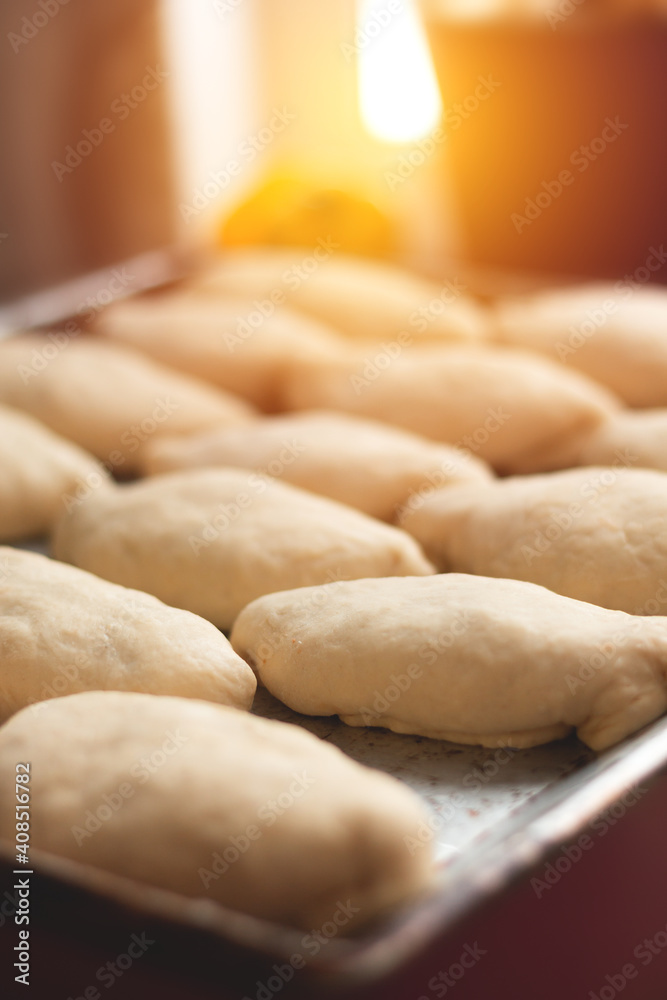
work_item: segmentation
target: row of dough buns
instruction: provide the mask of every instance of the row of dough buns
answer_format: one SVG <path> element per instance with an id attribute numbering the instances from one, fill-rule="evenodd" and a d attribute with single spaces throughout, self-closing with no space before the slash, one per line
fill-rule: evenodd
<path id="1" fill-rule="evenodd" d="M 186 288 L 116 304 L 100 315 L 95 336 L 21 335 L 0 344 L 0 455 L 8 474 L 0 487 L 0 541 L 51 532 L 54 559 L 0 548 L 0 619 L 5 660 L 0 709 L 0 778 L 19 757 L 37 762 L 33 846 L 189 896 L 203 896 L 251 915 L 306 928 L 330 919 L 343 896 L 353 909 L 345 933 L 412 899 L 433 884 L 432 852 L 406 849 L 429 819 L 417 797 L 395 780 L 360 767 L 303 730 L 248 715 L 258 681 L 295 711 L 464 743 L 525 748 L 576 732 L 590 747 L 602 751 L 657 717 L 667 709 L 667 648 L 664 628 L 667 476 L 667 450 L 667 413 L 662 396 L 664 294 L 641 289 L 595 322 L 590 315 L 604 287 L 505 301 L 484 309 L 462 290 L 334 253 L 298 282 L 299 251 L 231 253 Z M 92 832 L 85 819 L 132 773 L 137 761 L 160 751 L 165 762 L 144 782 L 133 783 L 121 809 Z M 263 825 L 265 806 L 282 793 L 293 798 L 280 823 Z M 12 815 L 0 802 L 0 836 L 10 836 Z M 250 838 L 248 851 L 225 852 L 243 836 Z M 151 478 L 120 486 L 110 476 Z"/>

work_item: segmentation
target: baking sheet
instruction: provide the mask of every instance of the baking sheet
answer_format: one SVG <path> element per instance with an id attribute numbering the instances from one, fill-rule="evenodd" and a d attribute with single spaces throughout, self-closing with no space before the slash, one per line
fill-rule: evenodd
<path id="1" fill-rule="evenodd" d="M 449 869 L 484 836 L 521 808 L 537 794 L 596 759 L 596 755 L 574 737 L 527 750 L 493 749 L 467 746 L 415 736 L 393 733 L 385 729 L 347 726 L 335 717 L 307 717 L 292 711 L 260 687 L 257 692 L 252 712 L 266 717 L 303 726 L 315 735 L 332 743 L 358 762 L 384 771 L 403 781 L 424 798 L 432 814 L 433 846 L 437 860 Z"/>
<path id="2" fill-rule="evenodd" d="M 347 726 L 336 717 L 312 717 L 295 713 L 259 686 L 252 709 L 254 714 L 301 726 L 364 765 L 377 768 L 404 782 L 423 798 L 429 810 L 432 830 L 424 832 L 440 869 L 440 885 L 433 897 L 410 911 L 401 913 L 360 938 L 338 941 L 310 970 L 335 979 L 370 979 L 396 966 L 430 937 L 451 927 L 475 905 L 481 905 L 567 840 L 568 833 L 578 834 L 604 807 L 612 805 L 622 792 L 667 758 L 667 720 L 662 720 L 601 755 L 590 750 L 574 736 L 530 749 L 486 748 L 393 733 L 385 729 Z M 210 913 L 213 933 L 272 956 L 287 954 L 293 945 L 290 932 L 261 921 L 240 920 L 220 907 L 219 917 Z M 158 912 L 168 910 L 185 924 L 192 923 L 197 901 L 183 901 L 180 907 L 157 905 Z M 17 547 L 48 555 L 47 541 L 36 538 Z M 641 750 L 663 732 L 664 749 L 641 756 Z M 610 779 L 592 790 L 592 782 L 608 771 Z M 131 894 L 135 906 L 142 898 L 142 887 L 137 885 Z M 84 871 L 79 877 L 85 886 L 90 877 Z M 145 892 L 147 910 L 153 897 Z M 626 774 L 617 767 L 626 762 Z"/>
<path id="3" fill-rule="evenodd" d="M 475 906 L 483 905 L 515 879 L 523 876 L 581 831 L 630 788 L 667 764 L 667 718 L 659 721 L 615 747 L 597 756 L 574 737 L 522 751 L 473 747 L 390 732 L 382 729 L 349 727 L 334 717 L 309 717 L 296 714 L 259 688 L 253 708 L 255 714 L 300 725 L 361 763 L 394 775 L 416 791 L 426 802 L 431 814 L 432 846 L 443 876 L 442 888 L 430 899 L 358 938 L 337 940 L 311 967 L 311 973 L 339 979 L 368 979 L 394 968 L 431 938 L 444 933 Z M 212 905 L 209 901 L 167 899 L 167 895 L 138 884 L 131 887 L 81 867 L 44 858 L 44 870 L 92 892 L 163 917 L 177 926 L 189 927 L 265 956 L 289 955 L 295 945 L 293 932 Z M 18 546 L 46 554 L 46 545 L 40 539 Z"/>

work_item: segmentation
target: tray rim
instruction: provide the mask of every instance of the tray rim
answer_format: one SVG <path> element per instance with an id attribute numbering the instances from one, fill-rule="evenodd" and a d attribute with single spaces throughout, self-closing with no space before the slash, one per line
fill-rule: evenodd
<path id="1" fill-rule="evenodd" d="M 465 857 L 458 871 L 443 876 L 429 897 L 409 906 L 363 935 L 331 940 L 325 952 L 309 959 L 303 972 L 314 979 L 361 984 L 375 981 L 398 969 L 437 939 L 447 937 L 476 910 L 498 899 L 557 850 L 567 845 L 627 791 L 655 779 L 667 766 L 667 717 L 663 716 L 635 735 L 541 791 L 505 819 L 491 837 L 482 839 Z M 33 870 L 65 886 L 75 887 L 121 907 L 170 924 L 177 931 L 200 931 L 247 951 L 262 960 L 286 960 L 297 951 L 305 932 L 240 913 L 207 899 L 190 898 L 35 848 L 31 853 Z M 0 839 L 0 862 L 12 871 L 13 844 Z M 531 814 L 522 822 L 524 812 Z"/>
<path id="2" fill-rule="evenodd" d="M 667 765 L 667 715 L 543 789 L 506 816 L 492 836 L 484 836 L 428 898 L 407 907 L 359 937 L 331 940 L 325 952 L 310 959 L 302 975 L 357 984 L 376 980 L 399 968 L 438 938 L 453 933 L 457 926 L 475 911 L 499 898 L 556 850 L 564 846 L 629 789 L 655 778 Z M 35 848 L 33 869 L 64 886 L 74 887 L 127 909 L 164 921 L 177 929 L 203 932 L 249 951 L 261 959 L 286 959 L 297 950 L 304 933 L 244 914 L 207 899 L 189 898 Z M 125 260 L 52 288 L 30 294 L 0 308 L 0 339 L 35 328 L 49 328 L 76 316 L 75 305 L 114 268 L 131 267 L 138 271 L 134 287 L 115 294 L 112 301 L 156 290 L 187 278 L 225 253 L 222 249 L 167 247 Z M 553 277 L 553 286 L 544 275 L 516 275 L 522 286 L 551 287 L 566 283 L 564 276 Z M 13 845 L 0 838 L 0 864 L 12 870 Z M 485 268 L 477 274 L 483 286 L 495 269 Z M 476 287 L 472 293 L 484 298 L 484 287 Z M 587 279 L 573 278 L 568 284 L 584 284 Z"/>

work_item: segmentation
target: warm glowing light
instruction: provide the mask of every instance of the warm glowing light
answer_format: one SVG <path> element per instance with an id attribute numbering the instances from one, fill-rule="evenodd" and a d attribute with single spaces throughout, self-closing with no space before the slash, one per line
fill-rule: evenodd
<path id="1" fill-rule="evenodd" d="M 385 0 L 358 0 L 359 14 L 356 42 L 359 64 L 360 105 L 364 123 L 373 136 L 389 142 L 403 143 L 417 141 L 430 133 L 438 125 L 442 108 L 431 57 L 419 18 L 411 0 L 404 0 L 400 3 L 389 3 Z"/>

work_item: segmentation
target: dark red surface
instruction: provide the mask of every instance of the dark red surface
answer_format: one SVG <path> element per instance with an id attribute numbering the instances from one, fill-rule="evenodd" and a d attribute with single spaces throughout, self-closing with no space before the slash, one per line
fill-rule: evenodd
<path id="1" fill-rule="evenodd" d="M 467 254 L 476 263 L 521 271 L 620 279 L 643 266 L 652 248 L 661 248 L 667 236 L 667 200 L 664 180 L 667 163 L 667 21 L 663 18 L 587 19 L 588 3 L 552 30 L 543 19 L 502 25 L 485 21 L 445 25 L 431 33 L 446 112 L 453 111 L 475 93 L 480 80 L 493 80 L 496 90 L 462 121 L 452 115 L 453 127 L 447 129 L 447 159 Z M 529 225 L 514 224 L 512 216 L 525 214 L 527 201 L 539 198 L 542 209 Z M 599 140 L 609 120 L 621 122 L 622 130 L 601 154 Z M 557 181 L 562 171 L 569 170 L 573 180 L 559 193 Z M 649 280 L 667 282 L 667 270 L 664 266 Z M 555 194 L 550 205 L 544 191 Z"/>

